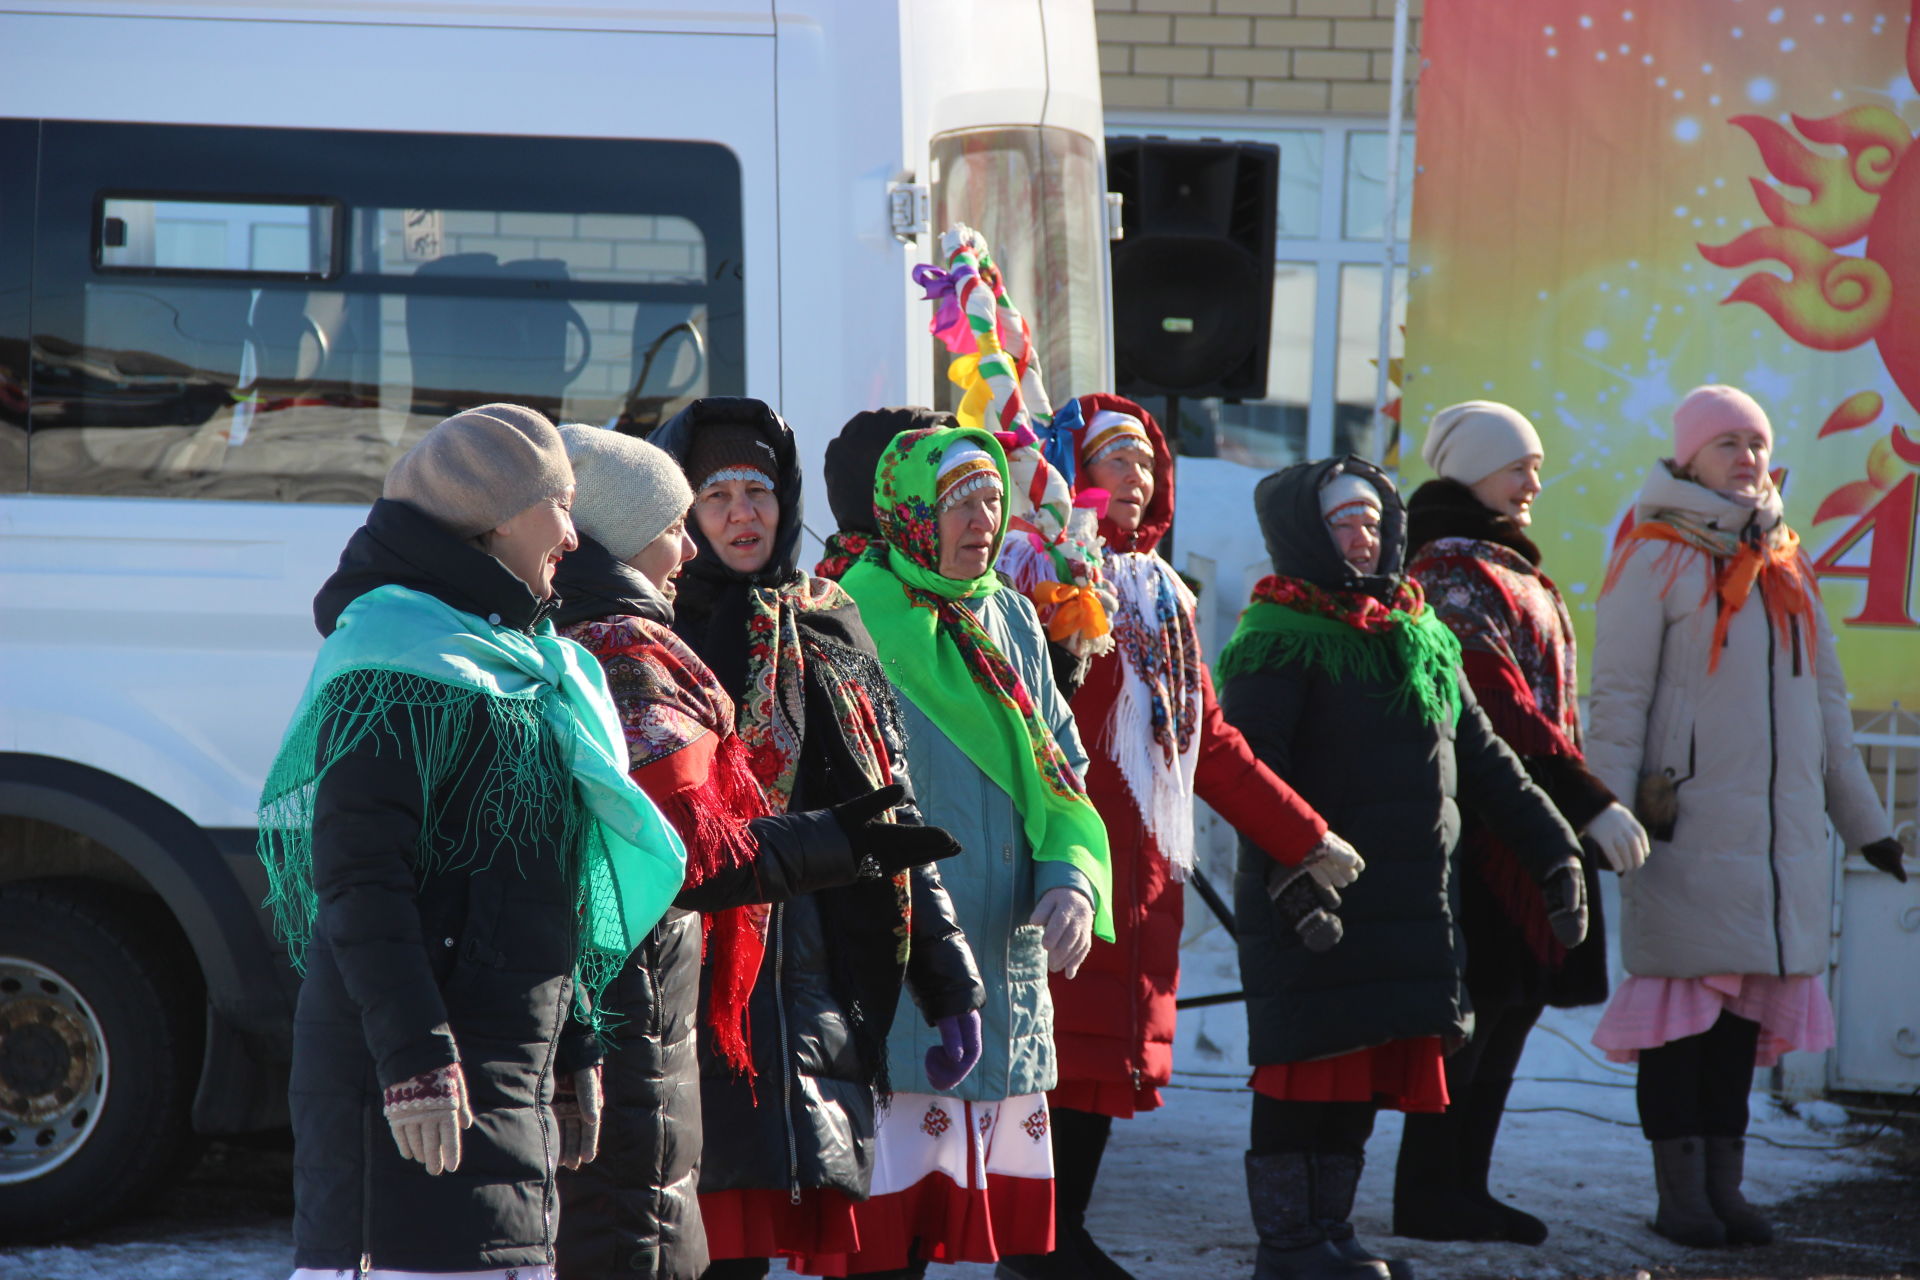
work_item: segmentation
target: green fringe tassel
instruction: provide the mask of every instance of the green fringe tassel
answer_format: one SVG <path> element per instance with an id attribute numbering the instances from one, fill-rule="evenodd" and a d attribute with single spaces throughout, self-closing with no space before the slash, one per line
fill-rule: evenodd
<path id="1" fill-rule="evenodd" d="M 1398 611 L 1393 615 L 1397 624 L 1384 633 L 1366 633 L 1340 621 L 1257 600 L 1246 609 L 1214 669 L 1220 681 L 1265 668 L 1299 663 L 1319 669 L 1335 682 L 1356 679 L 1391 685 L 1391 708 L 1415 712 L 1426 724 L 1453 724 L 1460 712 L 1461 647 L 1457 638 L 1428 608 L 1415 617 Z"/>
<path id="2" fill-rule="evenodd" d="M 320 785 L 332 769 L 349 754 L 368 751 L 419 777 L 422 822 L 415 858 L 416 882 L 441 873 L 485 870 L 495 849 L 513 849 L 516 859 L 558 830 L 576 897 L 579 1017 L 601 1031 L 600 996 L 626 958 L 595 923 L 618 917 L 618 894 L 599 824 L 588 820 L 574 798 L 569 736 L 550 697 L 501 697 L 400 671 L 361 667 L 342 672 L 316 692 L 302 717 L 290 728 L 262 792 L 257 849 L 267 871 L 270 891 L 266 901 L 295 968 L 304 973 L 318 907 L 312 876 L 314 806 Z M 490 734 L 495 744 L 473 789 L 479 803 L 458 812 L 442 809 L 436 801 L 473 763 L 468 754 L 476 733 Z"/>

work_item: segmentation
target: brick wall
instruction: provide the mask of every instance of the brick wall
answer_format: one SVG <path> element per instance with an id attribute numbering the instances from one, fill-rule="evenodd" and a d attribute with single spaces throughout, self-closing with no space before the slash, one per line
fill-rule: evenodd
<path id="1" fill-rule="evenodd" d="M 1129 108 L 1383 115 L 1389 110 L 1394 0 L 1095 0 L 1104 101 L 1108 110 Z M 1418 48 L 1422 0 L 1411 0 L 1410 48 Z"/>

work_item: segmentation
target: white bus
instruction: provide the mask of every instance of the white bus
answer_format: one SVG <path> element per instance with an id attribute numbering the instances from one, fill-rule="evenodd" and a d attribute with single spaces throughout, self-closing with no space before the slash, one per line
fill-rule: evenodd
<path id="1" fill-rule="evenodd" d="M 816 478 L 825 443 L 857 409 L 938 400 L 946 385 L 909 268 L 934 256 L 937 228 L 961 219 L 985 230 L 1039 336 L 1050 380 L 1065 391 L 1110 385 L 1107 214 L 1095 37 L 1088 0 L 687 0 L 657 9 L 595 0 L 73 0 L 31 6 L 0 0 L 0 1239 L 57 1236 L 124 1209 L 181 1167 L 199 1135 L 236 1135 L 283 1126 L 294 975 L 264 925 L 252 826 L 260 783 L 318 645 L 309 602 L 394 461 L 433 422 L 462 407 L 505 398 L 573 420 L 645 429 L 701 394 L 752 394 L 785 412 Z"/>

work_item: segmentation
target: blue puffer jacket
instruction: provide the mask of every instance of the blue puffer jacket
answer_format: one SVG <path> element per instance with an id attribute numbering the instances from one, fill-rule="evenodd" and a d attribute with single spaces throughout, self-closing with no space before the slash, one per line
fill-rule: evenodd
<path id="1" fill-rule="evenodd" d="M 1065 863 L 1034 860 L 1012 800 L 902 693 L 900 703 L 908 738 L 908 760 L 924 821 L 948 830 L 964 851 L 938 865 L 988 994 L 983 1009 L 983 1056 L 976 1069 L 946 1096 L 973 1102 L 998 1100 L 1052 1089 L 1057 1082 L 1052 1030 L 1053 1014 L 1040 928 L 1027 923 L 1038 899 L 1052 888 L 1066 886 L 1093 897 L 1085 876 Z M 1055 685 L 1039 621 L 1031 603 L 1016 591 L 1005 589 L 967 604 L 1020 675 L 1072 767 L 1083 779 L 1089 763 L 1067 704 Z M 922 1068 L 927 1049 L 940 1043 L 938 1031 L 904 1006 L 889 1033 L 888 1052 L 894 1088 L 910 1092 L 934 1092 Z"/>

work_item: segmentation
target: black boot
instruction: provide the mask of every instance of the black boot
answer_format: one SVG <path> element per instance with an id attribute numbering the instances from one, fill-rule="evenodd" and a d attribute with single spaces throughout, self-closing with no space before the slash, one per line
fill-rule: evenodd
<path id="1" fill-rule="evenodd" d="M 1365 1161 L 1364 1154 L 1320 1152 L 1314 1155 L 1313 1207 L 1315 1216 L 1333 1250 L 1351 1262 L 1384 1266 L 1392 1280 L 1412 1280 L 1413 1270 L 1406 1260 L 1381 1258 L 1357 1240 L 1350 1220 L 1352 1208 Z"/>
<path id="2" fill-rule="evenodd" d="M 1443 1241 L 1497 1241 L 1507 1239 L 1505 1220 L 1493 1205 L 1469 1196 L 1462 1158 L 1462 1115 L 1457 1104 L 1440 1113 L 1407 1113 L 1396 1164 L 1392 1229 L 1396 1236 Z"/>
<path id="3" fill-rule="evenodd" d="M 1356 1261 L 1344 1256 L 1330 1243 L 1314 1212 L 1314 1156 L 1304 1152 L 1283 1152 L 1258 1155 L 1248 1151 L 1245 1160 L 1250 1209 L 1259 1240 L 1254 1280 L 1389 1280 L 1385 1263 Z"/>
<path id="4" fill-rule="evenodd" d="M 1549 1237 L 1549 1229 L 1542 1220 L 1500 1200 L 1489 1189 L 1490 1165 L 1512 1080 L 1476 1079 L 1464 1092 L 1460 1112 L 1458 1137 L 1463 1193 L 1497 1215 L 1504 1240 L 1528 1246 L 1539 1246 Z"/>
<path id="5" fill-rule="evenodd" d="M 1727 1231 L 1708 1200 L 1705 1140 L 1699 1137 L 1683 1137 L 1652 1141 L 1659 1206 L 1652 1228 L 1664 1237 L 1689 1247 L 1715 1247 L 1727 1244 Z"/>
<path id="6" fill-rule="evenodd" d="M 1706 1157 L 1706 1195 L 1713 1212 L 1724 1226 L 1728 1243 L 1739 1245 L 1764 1245 L 1772 1243 L 1774 1234 L 1770 1224 L 1742 1194 L 1745 1143 L 1743 1137 L 1711 1137 L 1704 1138 Z"/>
<path id="7" fill-rule="evenodd" d="M 1133 1276 L 1098 1247 L 1085 1226 L 1085 1218 L 1111 1131 L 1112 1117 L 1063 1107 L 1050 1109 L 1055 1199 L 1055 1248 L 1051 1254 L 1008 1255 L 996 1267 L 996 1280 L 1134 1280 Z"/>

